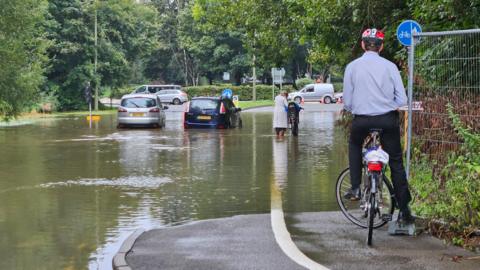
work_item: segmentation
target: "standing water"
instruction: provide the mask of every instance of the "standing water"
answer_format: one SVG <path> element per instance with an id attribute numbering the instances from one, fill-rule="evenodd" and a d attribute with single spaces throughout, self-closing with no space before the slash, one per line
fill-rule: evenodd
<path id="1" fill-rule="evenodd" d="M 289 136 L 279 142 L 273 135 L 271 112 L 243 112 L 244 129 L 226 130 L 183 130 L 181 112 L 167 112 L 167 124 L 165 129 L 116 129 L 116 115 L 106 115 L 90 129 L 84 117 L 50 118 L 37 121 L 29 125 L 0 128 L 0 269 L 111 269 L 111 260 L 124 240 L 136 229 L 169 226 L 189 221 L 255 213 L 268 213 L 270 209 L 270 182 L 275 173 L 284 173 L 283 182 L 279 184 L 283 194 L 284 210 L 291 213 L 336 209 L 334 186 L 337 175 L 346 165 L 346 141 L 342 130 L 334 125 L 339 113 L 325 111 L 306 112 L 301 116 L 300 133 L 297 138 Z M 278 170 L 278 165 L 285 166 L 285 170 Z"/>

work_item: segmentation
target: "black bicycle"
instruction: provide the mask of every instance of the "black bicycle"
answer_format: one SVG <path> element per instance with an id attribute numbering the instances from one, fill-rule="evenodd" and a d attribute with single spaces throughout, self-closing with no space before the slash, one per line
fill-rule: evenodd
<path id="1" fill-rule="evenodd" d="M 382 163 L 377 161 L 368 161 L 364 159 L 363 164 L 363 168 L 361 192 L 360 200 L 354 201 L 344 198 L 344 195 L 351 186 L 349 168 L 347 168 L 339 175 L 336 185 L 336 198 L 342 212 L 351 222 L 363 228 L 368 228 L 367 244 L 372 246 L 372 241 L 373 229 L 380 228 L 392 219 L 396 204 L 392 185 L 389 180 L 385 175 L 386 166 Z M 371 130 L 364 143 L 363 154 L 373 149 L 377 149 L 381 146 L 380 139 L 381 130 Z"/>
<path id="2" fill-rule="evenodd" d="M 298 136 L 298 132 L 299 116 L 299 111 L 297 108 L 298 105 L 295 104 L 295 102 L 289 102 L 287 108 L 287 112 L 289 124 L 291 128 L 292 135 L 294 136 Z"/>

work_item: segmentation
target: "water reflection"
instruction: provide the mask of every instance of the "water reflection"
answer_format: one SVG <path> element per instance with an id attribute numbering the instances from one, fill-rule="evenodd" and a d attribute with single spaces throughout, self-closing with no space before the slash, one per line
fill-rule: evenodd
<path id="1" fill-rule="evenodd" d="M 287 184 L 288 176 L 288 155 L 287 151 L 288 147 L 287 141 L 284 139 L 273 139 L 272 142 L 273 149 L 272 153 L 273 157 L 273 172 L 275 184 L 277 188 L 281 190 L 285 188 Z"/>
<path id="2" fill-rule="evenodd" d="M 154 147 L 159 146 L 154 140 L 153 131 L 149 130 L 129 130 L 121 132 L 121 135 L 126 139 L 118 140 L 118 151 L 120 164 L 125 174 L 152 174 L 158 163 L 157 155 L 153 154 Z"/>

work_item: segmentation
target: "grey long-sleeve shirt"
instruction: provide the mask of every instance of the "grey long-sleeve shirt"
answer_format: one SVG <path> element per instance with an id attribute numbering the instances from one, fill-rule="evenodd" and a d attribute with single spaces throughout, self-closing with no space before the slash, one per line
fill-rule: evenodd
<path id="1" fill-rule="evenodd" d="M 353 61 L 347 65 L 344 76 L 343 94 L 344 108 L 356 115 L 380 115 L 397 109 L 407 104 L 407 98 L 399 71 L 395 64 L 380 56 L 376 52 L 368 51 L 359 58 Z"/>

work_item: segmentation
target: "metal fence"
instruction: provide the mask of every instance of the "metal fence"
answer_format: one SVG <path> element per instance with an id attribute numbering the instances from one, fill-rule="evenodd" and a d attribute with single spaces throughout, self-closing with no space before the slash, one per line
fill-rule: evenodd
<path id="1" fill-rule="evenodd" d="M 440 32 L 415 33 L 414 37 L 421 39 L 412 46 L 409 57 L 410 63 L 413 67 L 409 77 L 409 93 L 410 101 L 421 102 L 422 110 L 409 110 L 410 117 L 409 124 L 409 146 L 407 154 L 407 172 L 409 172 L 410 164 L 411 149 L 417 149 L 428 157 L 436 165 L 437 173 L 446 162 L 450 153 L 458 150 L 462 142 L 455 131 L 447 111 L 447 104 L 451 104 L 455 113 L 460 116 L 462 122 L 470 127 L 476 132 L 480 132 L 480 29 L 469 30 Z M 413 104 L 409 104 L 410 109 Z"/>

